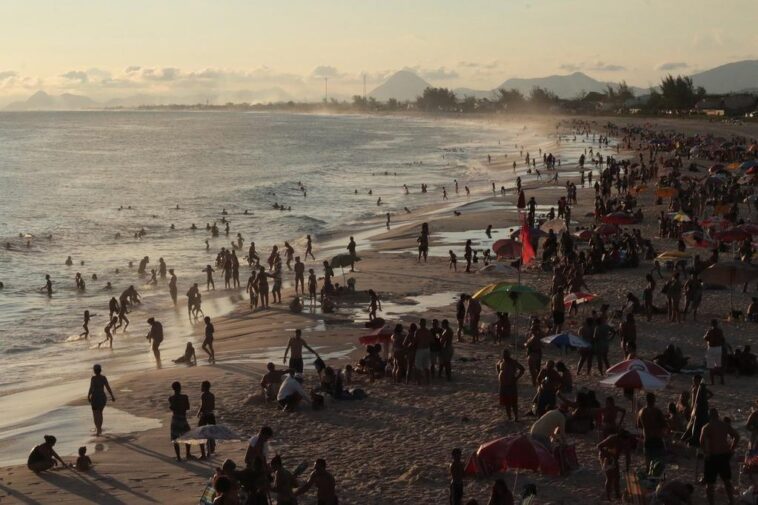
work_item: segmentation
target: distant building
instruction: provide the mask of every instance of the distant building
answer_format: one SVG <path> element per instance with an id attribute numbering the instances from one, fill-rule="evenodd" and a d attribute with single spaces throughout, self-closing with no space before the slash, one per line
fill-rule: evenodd
<path id="1" fill-rule="evenodd" d="M 730 95 L 706 97 L 697 102 L 695 108 L 697 112 L 710 116 L 743 115 L 755 109 L 758 99 L 757 95 L 747 94 L 732 94 Z"/>

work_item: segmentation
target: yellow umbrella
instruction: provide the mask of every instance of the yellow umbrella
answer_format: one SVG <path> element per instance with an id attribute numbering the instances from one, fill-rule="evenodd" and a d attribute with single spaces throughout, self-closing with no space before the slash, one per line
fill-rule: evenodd
<path id="1" fill-rule="evenodd" d="M 691 220 L 690 216 L 689 216 L 685 213 L 681 211 L 679 211 L 671 218 L 675 221 L 680 222 L 690 222 Z"/>
<path id="2" fill-rule="evenodd" d="M 727 164 L 725 168 L 729 170 L 734 171 L 739 170 L 740 166 L 740 163 L 738 162 L 735 162 Z"/>
<path id="3" fill-rule="evenodd" d="M 501 289 L 514 285 L 514 282 L 505 282 L 489 284 L 485 286 L 473 294 L 472 298 L 478 300 L 486 295 L 491 293 L 496 290 Z"/>

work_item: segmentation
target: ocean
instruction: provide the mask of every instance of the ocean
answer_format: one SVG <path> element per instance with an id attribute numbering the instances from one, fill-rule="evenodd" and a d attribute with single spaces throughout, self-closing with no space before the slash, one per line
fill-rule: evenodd
<path id="1" fill-rule="evenodd" d="M 441 202 L 441 186 L 446 186 L 453 205 L 467 200 L 454 195 L 454 179 L 472 188 L 472 199 L 490 194 L 490 180 L 510 188 L 514 178 L 511 170 L 490 170 L 486 158 L 517 160 L 521 144 L 534 155 L 539 146 L 560 155 L 568 169 L 588 144 L 555 144 L 554 135 L 533 124 L 390 116 L 340 115 L 309 115 L 286 113 L 94 111 L 90 112 L 0 112 L 0 283 L 0 408 L 14 412 L 0 422 L 0 449 L 19 436 L 35 434 L 46 414 L 75 399 L 84 399 L 92 365 L 99 362 L 109 377 L 156 366 L 145 339 L 147 317 L 154 316 L 164 323 L 166 337 L 161 347 L 164 366 L 173 366 L 169 359 L 180 356 L 193 330 L 187 317 L 185 293 L 192 282 L 200 282 L 205 313 L 213 317 L 229 312 L 242 299 L 239 291 L 225 291 L 219 272 L 213 297 L 205 294 L 203 267 L 241 234 L 244 239 L 243 258 L 252 239 L 262 257 L 286 240 L 302 255 L 306 234 L 312 235 L 317 252 L 323 241 L 381 224 L 385 212 L 395 213 Z M 131 313 L 128 333 L 116 332 L 113 350 L 96 348 L 108 319 L 107 302 L 133 284 L 142 295 L 143 303 Z M 178 276 L 179 307 L 173 308 L 165 279 L 152 286 L 136 273 L 140 258 L 149 257 L 148 273 L 162 257 Z M 79 339 L 84 309 L 93 313 L 89 340 Z M 48 273 L 54 282 L 52 298 L 41 291 Z M 74 274 L 81 273 L 86 282 L 86 291 L 75 289 Z M 213 238 L 205 226 L 216 221 L 222 231 Z M 230 220 L 231 234 L 224 235 L 222 217 Z M 243 266 L 241 276 L 243 286 L 249 273 Z M 428 194 L 419 192 L 422 182 L 429 186 Z M 275 203 L 292 210 L 274 210 Z M 522 161 L 518 170 L 525 180 Z M 71 255 L 73 266 L 64 264 Z"/>

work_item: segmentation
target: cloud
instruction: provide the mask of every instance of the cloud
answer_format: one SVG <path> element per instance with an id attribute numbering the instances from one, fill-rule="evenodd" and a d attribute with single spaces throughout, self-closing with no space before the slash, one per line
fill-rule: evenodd
<path id="1" fill-rule="evenodd" d="M 70 71 L 65 73 L 60 76 L 67 80 L 78 81 L 85 84 L 89 79 L 87 73 L 83 71 Z"/>
<path id="2" fill-rule="evenodd" d="M 166 68 L 159 69 L 149 68 L 143 69 L 141 74 L 144 79 L 154 81 L 173 81 L 178 79 L 181 73 L 181 72 L 178 68 L 170 67 L 164 67 Z"/>
<path id="3" fill-rule="evenodd" d="M 558 67 L 562 70 L 570 72 L 575 72 L 581 70 L 582 67 L 579 66 L 574 64 L 563 64 Z"/>
<path id="4" fill-rule="evenodd" d="M 660 64 L 657 68 L 657 70 L 665 71 L 669 71 L 687 68 L 689 65 L 684 62 L 668 62 Z"/>
<path id="5" fill-rule="evenodd" d="M 607 72 L 615 72 L 622 71 L 626 70 L 626 67 L 620 65 L 614 64 L 605 63 L 600 61 L 587 68 L 589 70 Z"/>
<path id="6" fill-rule="evenodd" d="M 341 76 L 341 73 L 335 67 L 327 65 L 322 65 L 315 68 L 312 73 L 313 77 L 322 78 L 333 78 Z"/>
<path id="7" fill-rule="evenodd" d="M 488 63 L 469 61 L 461 61 L 457 63 L 459 67 L 475 69 L 481 69 L 490 70 L 500 67 L 500 61 L 496 60 Z"/>
<path id="8" fill-rule="evenodd" d="M 4 81 L 8 79 L 14 78 L 18 76 L 18 73 L 14 71 L 0 71 L 0 81 Z"/>
<path id="9" fill-rule="evenodd" d="M 568 72 L 576 72 L 584 70 L 586 71 L 607 72 L 617 72 L 626 70 L 626 67 L 620 65 L 607 63 L 600 61 L 590 63 L 585 62 L 575 63 L 565 63 L 559 66 L 560 69 Z"/>
<path id="10" fill-rule="evenodd" d="M 125 69 L 125 73 L 130 74 L 137 72 L 141 70 L 141 67 L 139 66 L 129 66 Z"/>
<path id="11" fill-rule="evenodd" d="M 440 67 L 436 69 L 429 69 L 421 71 L 421 75 L 426 78 L 436 80 L 442 80 L 455 79 L 459 77 L 459 74 L 454 70 L 449 70 L 444 67 Z"/>

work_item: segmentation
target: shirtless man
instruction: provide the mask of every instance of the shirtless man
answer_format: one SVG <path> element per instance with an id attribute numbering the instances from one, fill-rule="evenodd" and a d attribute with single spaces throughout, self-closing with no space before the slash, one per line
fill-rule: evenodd
<path id="1" fill-rule="evenodd" d="M 522 377 L 525 372 L 525 368 L 517 361 L 512 358 L 509 350 L 505 349 L 502 354 L 502 359 L 496 364 L 496 370 L 498 374 L 499 386 L 499 402 L 501 406 L 505 408 L 508 419 L 512 418 L 518 423 L 518 380 Z"/>
<path id="2" fill-rule="evenodd" d="M 348 251 L 351 257 L 356 258 L 357 256 L 357 246 L 353 236 L 350 236 L 349 242 L 346 248 Z M 354 262 L 351 263 L 351 268 L 350 272 L 354 272 Z"/>
<path id="3" fill-rule="evenodd" d="M 730 461 L 740 439 L 739 435 L 731 426 L 720 419 L 717 409 L 711 408 L 709 412 L 709 421 L 703 428 L 700 435 L 700 444 L 704 454 L 704 479 L 706 486 L 706 493 L 709 505 L 714 505 L 714 489 L 717 478 L 720 476 L 724 484 L 728 499 L 730 505 L 734 504 L 734 492 L 731 482 L 731 470 Z"/>
<path id="4" fill-rule="evenodd" d="M 433 337 L 431 331 L 427 328 L 425 319 L 420 319 L 419 323 L 419 327 L 414 337 L 415 351 L 415 362 L 416 380 L 419 385 L 421 384 L 421 372 L 423 372 L 424 379 L 424 383 L 430 385 L 431 361 L 431 350 L 430 348 Z"/>
<path id="5" fill-rule="evenodd" d="M 297 500 L 294 494 L 294 489 L 297 488 L 297 480 L 295 476 L 283 467 L 282 461 L 280 455 L 276 455 L 271 459 L 270 464 L 273 475 L 272 489 L 275 493 L 276 497 L 276 503 L 279 505 L 297 505 Z"/>
<path id="6" fill-rule="evenodd" d="M 646 466 L 649 466 L 650 462 L 655 460 L 662 461 L 664 454 L 665 448 L 663 436 L 667 426 L 666 420 L 662 411 L 655 406 L 656 396 L 652 393 L 647 393 L 646 398 L 646 406 L 639 411 L 637 418 L 637 427 L 642 429 L 643 435 L 644 452 L 646 461 Z"/>
<path id="7" fill-rule="evenodd" d="M 306 238 L 307 241 L 305 253 L 304 257 L 305 257 L 306 261 L 309 255 L 310 255 L 313 260 L 315 261 L 315 256 L 313 255 L 312 248 L 312 240 L 310 235 L 307 235 Z"/>
<path id="8" fill-rule="evenodd" d="M 302 352 L 304 347 L 316 356 L 316 358 L 321 359 L 319 354 L 308 345 L 301 337 L 301 330 L 296 328 L 294 337 L 290 338 L 283 358 L 283 363 L 287 363 L 287 356 L 291 349 L 289 364 L 289 368 L 294 370 L 298 373 L 303 373 L 303 361 Z"/>
<path id="9" fill-rule="evenodd" d="M 48 297 L 51 297 L 53 292 L 52 287 L 52 282 L 51 278 L 49 274 L 45 274 L 45 286 L 42 287 L 41 290 L 45 290 L 47 293 Z"/>
<path id="10" fill-rule="evenodd" d="M 320 458 L 315 461 L 314 470 L 310 475 L 306 483 L 295 492 L 296 496 L 306 493 L 311 487 L 315 486 L 317 490 L 317 503 L 320 505 L 338 505 L 338 501 L 336 493 L 336 483 L 334 478 L 326 469 L 326 461 Z"/>
<path id="11" fill-rule="evenodd" d="M 294 271 L 295 273 L 295 280 L 296 294 L 298 294 L 298 288 L 299 286 L 299 291 L 302 296 L 305 296 L 304 278 L 305 268 L 304 263 L 300 261 L 300 257 L 298 255 L 295 259 Z"/>
<path id="12" fill-rule="evenodd" d="M 152 317 L 147 320 L 147 322 L 151 327 L 146 337 L 147 340 L 151 343 L 151 347 L 155 357 L 157 363 L 160 363 L 160 352 L 159 347 L 164 338 L 163 331 L 163 325 Z"/>

